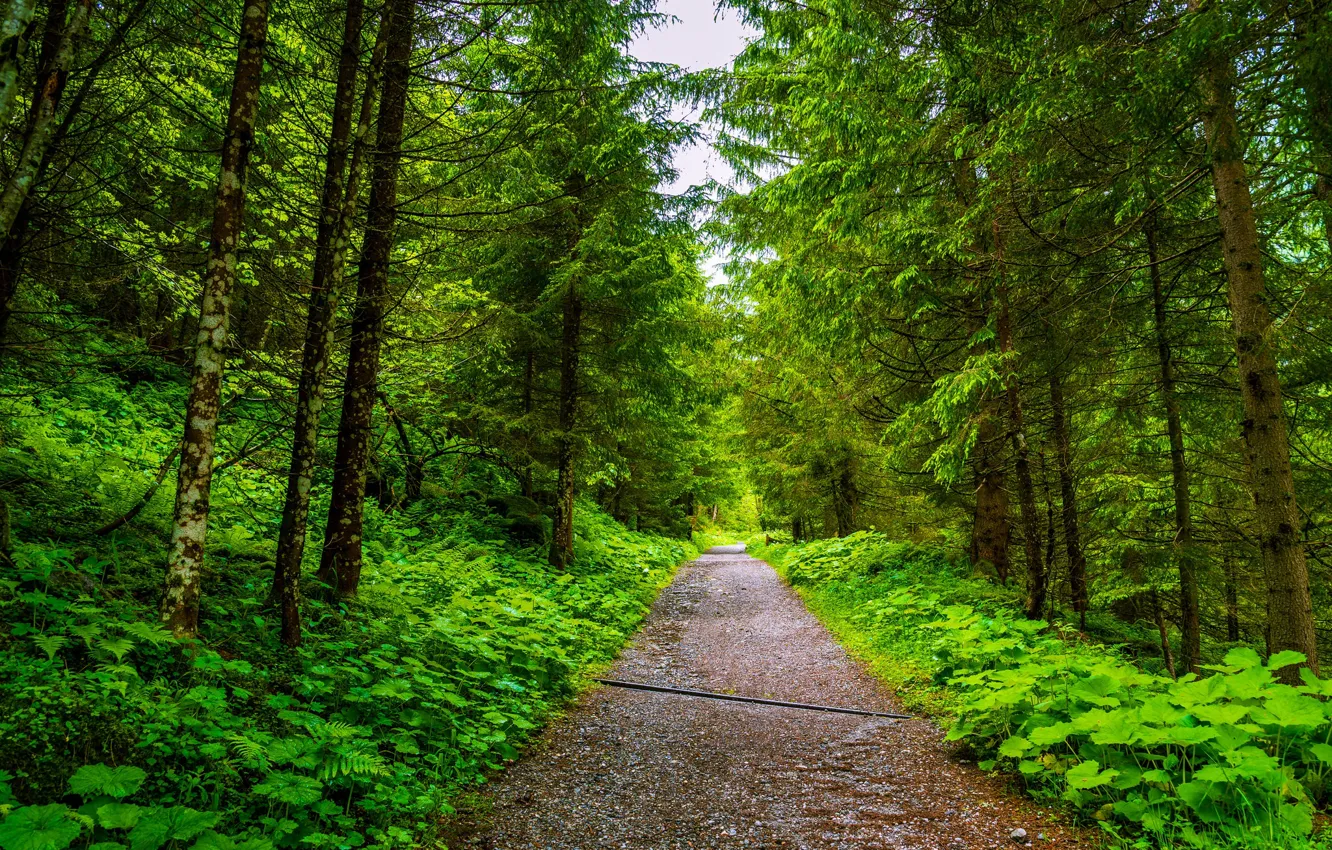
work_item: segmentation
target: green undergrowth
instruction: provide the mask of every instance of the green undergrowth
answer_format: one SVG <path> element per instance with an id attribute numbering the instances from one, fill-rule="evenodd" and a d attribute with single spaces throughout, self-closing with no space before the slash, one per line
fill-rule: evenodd
<path id="1" fill-rule="evenodd" d="M 97 530 L 142 497 L 177 434 L 182 382 L 149 364 L 117 363 L 104 374 L 85 369 L 65 386 L 8 384 L 0 395 L 0 474 L 14 521 L 15 564 L 0 567 L 0 843 L 2 850 L 270 850 L 274 848 L 388 848 L 430 844 L 451 801 L 512 759 L 536 728 L 613 658 L 679 564 L 697 553 L 689 543 L 627 530 L 587 503 L 577 506 L 575 564 L 563 574 L 546 565 L 544 546 L 525 547 L 508 518 L 496 514 L 479 488 L 497 492 L 485 469 L 458 467 L 450 491 L 436 485 L 411 506 L 367 504 L 364 575 L 358 598 L 344 605 L 309 600 L 303 646 L 293 651 L 279 645 L 276 616 L 266 603 L 281 505 L 280 455 L 247 452 L 274 440 L 261 387 L 231 404 L 239 421 L 221 449 L 223 459 L 240 458 L 216 476 L 199 643 L 182 644 L 158 628 L 156 614 L 173 492 L 170 479 L 134 520 L 107 534 Z M 311 541 L 309 571 L 318 552 L 318 538 Z M 317 502 L 314 529 L 326 506 Z"/>
<path id="2" fill-rule="evenodd" d="M 952 723 L 948 736 L 977 758 L 981 767 L 1015 774 L 1036 798 L 1063 803 L 1123 845 L 1138 847 L 1261 848 L 1326 846 L 1311 834 L 1316 812 L 1327 802 L 1327 777 L 1332 768 L 1332 683 L 1303 671 L 1300 685 L 1280 684 L 1273 673 L 1304 660 L 1297 653 L 1283 652 L 1263 660 L 1253 648 L 1234 647 L 1201 677 L 1190 675 L 1175 681 L 1129 659 L 1119 648 L 1091 642 L 1038 621 L 1023 620 L 1015 592 L 971 577 L 969 565 L 937 548 L 895 542 L 864 531 L 842 539 L 759 549 L 841 640 L 896 688 L 906 706 Z"/>
<path id="3" fill-rule="evenodd" d="M 61 850 L 77 840 L 141 850 L 172 846 L 227 850 L 227 841 L 250 842 L 251 850 L 273 847 L 408 847 L 428 835 L 451 796 L 518 755 L 518 745 L 580 686 L 581 677 L 612 659 L 677 565 L 694 551 L 678 542 L 625 531 L 603 516 L 584 510 L 577 566 L 559 575 L 532 554 L 496 542 L 449 540 L 402 527 L 378 540 L 379 555 L 356 602 L 337 608 L 317 604 L 303 647 L 287 653 L 276 643 L 275 624 L 263 605 L 266 577 L 259 569 L 232 578 L 235 591 L 213 603 L 203 642 L 185 646 L 159 630 L 132 577 L 118 574 L 111 562 L 64 547 L 22 546 L 16 568 L 0 579 L 0 810 L 10 813 L 0 830 L 5 850 Z M 122 784 L 93 788 L 79 779 L 90 767 Z"/>

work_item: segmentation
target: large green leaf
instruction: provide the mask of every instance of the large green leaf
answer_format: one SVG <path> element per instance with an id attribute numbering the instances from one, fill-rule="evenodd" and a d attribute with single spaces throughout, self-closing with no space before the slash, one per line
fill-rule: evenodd
<path id="1" fill-rule="evenodd" d="M 170 840 L 187 840 L 216 825 L 220 815 L 215 812 L 201 812 L 185 806 L 154 808 L 143 814 L 129 835 L 130 850 L 155 850 Z"/>
<path id="2" fill-rule="evenodd" d="M 104 828 L 113 829 L 130 829 L 137 823 L 142 811 L 138 805 L 123 803 L 111 803 L 99 807 L 96 811 L 98 823 Z"/>
<path id="3" fill-rule="evenodd" d="M 131 766 L 109 767 L 103 764 L 81 766 L 70 780 L 70 792 L 85 797 L 100 795 L 122 798 L 134 793 L 141 786 L 147 774 L 140 768 Z"/>
<path id="4" fill-rule="evenodd" d="M 1095 760 L 1089 759 L 1069 769 L 1065 774 L 1065 778 L 1070 787 L 1081 790 L 1085 790 L 1109 784 L 1118 776 L 1119 772 L 1113 769 L 1101 771 L 1099 763 Z"/>
<path id="5" fill-rule="evenodd" d="M 74 842 L 82 831 L 81 825 L 71 817 L 72 813 L 65 805 L 57 804 L 23 807 L 13 812 L 0 825 L 0 847 L 4 850 L 63 850 Z"/>
<path id="6" fill-rule="evenodd" d="M 322 798 L 323 783 L 314 777 L 287 772 L 277 772 L 266 775 L 264 782 L 254 787 L 254 792 L 267 796 L 284 803 L 301 806 L 310 805 Z"/>
<path id="7" fill-rule="evenodd" d="M 190 850 L 272 850 L 273 846 L 269 840 L 264 838 L 253 838 L 240 842 L 235 841 L 232 837 L 220 834 L 212 830 L 208 830 L 201 833 Z"/>

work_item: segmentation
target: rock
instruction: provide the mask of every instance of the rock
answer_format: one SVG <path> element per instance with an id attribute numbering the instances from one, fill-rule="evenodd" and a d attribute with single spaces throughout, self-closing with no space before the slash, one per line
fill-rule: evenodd
<path id="1" fill-rule="evenodd" d="M 1028 834 L 1024 828 L 1018 828 L 1013 830 L 1010 835 L 1010 839 L 1017 844 L 1025 844 L 1029 843 L 1029 839 Z"/>

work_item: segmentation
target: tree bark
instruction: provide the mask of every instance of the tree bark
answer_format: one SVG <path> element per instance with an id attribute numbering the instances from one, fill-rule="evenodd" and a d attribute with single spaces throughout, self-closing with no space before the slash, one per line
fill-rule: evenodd
<path id="1" fill-rule="evenodd" d="M 1042 556 L 1040 523 L 1030 465 L 1030 450 L 1026 439 L 1016 366 L 1012 361 L 1015 353 L 1006 285 L 1001 284 L 999 298 L 1000 311 L 997 325 L 999 348 L 1009 361 L 1005 367 L 1005 390 L 1008 406 L 1010 437 L 1015 458 L 1014 467 L 1017 484 L 1027 566 L 1027 597 L 1024 608 L 1027 618 L 1040 619 L 1044 611 L 1047 593 L 1047 576 Z"/>
<path id="2" fill-rule="evenodd" d="M 1238 614 L 1238 594 L 1236 568 L 1234 559 L 1227 555 L 1223 560 L 1224 591 L 1227 631 L 1227 640 L 1232 643 L 1240 641 L 1240 626 Z"/>
<path id="3" fill-rule="evenodd" d="M 1153 612 L 1154 622 L 1158 630 L 1159 640 L 1164 662 L 1171 679 L 1178 678 L 1177 671 L 1169 638 L 1168 629 L 1165 621 L 1157 592 L 1153 589 L 1150 593 L 1150 601 Z"/>
<path id="4" fill-rule="evenodd" d="M 1287 423 L 1283 408 L 1261 252 L 1235 103 L 1233 61 L 1214 46 L 1202 67 L 1199 80 L 1203 98 L 1202 115 L 1218 212 L 1244 414 L 1242 429 L 1259 546 L 1267 584 L 1273 652 L 1292 650 L 1305 654 L 1310 670 L 1318 671 L 1317 649 L 1306 558 L 1299 532 L 1300 523 L 1294 488 Z M 1292 664 L 1277 673 L 1284 682 L 1299 682 L 1298 668 Z M 1204 0 L 1189 0 L 1190 12 L 1203 13 Z"/>
<path id="5" fill-rule="evenodd" d="M 1007 584 L 1011 568 L 1009 549 L 1010 534 L 1008 493 L 1005 487 L 1004 472 L 1000 457 L 1000 442 L 1002 437 L 999 431 L 995 398 L 983 401 L 977 437 L 977 460 L 975 465 L 976 501 L 972 535 L 973 562 L 978 565 L 991 564 L 1001 584 Z"/>
<path id="6" fill-rule="evenodd" d="M 850 460 L 838 464 L 839 472 L 832 482 L 832 499 L 837 538 L 846 537 L 855 531 L 855 519 L 858 497 Z"/>
<path id="7" fill-rule="evenodd" d="M 523 377 L 522 402 L 523 413 L 526 420 L 534 410 L 535 354 L 530 347 L 526 353 Z M 530 420 L 527 426 L 529 438 L 525 449 L 527 456 L 521 475 L 521 492 L 524 497 L 530 499 L 534 498 L 533 464 L 531 456 L 530 435 Z"/>
<path id="8" fill-rule="evenodd" d="M 270 599 L 277 603 L 281 612 L 281 641 L 288 646 L 300 645 L 300 575 L 303 562 L 320 421 L 325 403 L 326 380 L 334 342 L 335 321 L 348 250 L 373 117 L 379 67 L 383 59 L 386 28 L 382 25 L 365 83 L 357 126 L 352 125 L 360 63 L 365 0 L 349 0 L 345 16 L 334 105 L 321 197 L 305 337 L 295 416 L 291 454 Z"/>
<path id="9" fill-rule="evenodd" d="M 575 448 L 574 429 L 576 425 L 579 362 L 583 305 L 575 283 L 571 279 L 564 299 L 561 350 L 560 385 L 557 445 L 557 489 L 550 563 L 561 571 L 573 562 L 573 519 L 575 492 Z"/>
<path id="10" fill-rule="evenodd" d="M 1072 472 L 1071 439 L 1063 392 L 1062 380 L 1056 368 L 1050 372 L 1050 387 L 1052 410 L 1052 419 L 1056 448 L 1056 463 L 1060 485 L 1062 518 L 1068 562 L 1071 602 L 1074 609 L 1079 615 L 1080 629 L 1085 630 L 1088 605 L 1088 591 L 1085 555 L 1081 547 L 1076 488 Z"/>
<path id="11" fill-rule="evenodd" d="M 404 467 L 404 497 L 402 501 L 406 504 L 410 504 L 420 499 L 424 477 L 425 458 L 413 450 L 405 423 L 390 403 L 387 394 L 380 391 L 379 396 L 382 404 L 399 437 L 400 449 Z"/>
<path id="12" fill-rule="evenodd" d="M 188 400 L 172 532 L 160 612 L 162 622 L 179 637 L 195 637 L 198 631 L 199 600 L 223 370 L 226 358 L 231 295 L 237 276 L 237 254 L 242 225 L 248 160 L 254 136 L 268 26 L 269 0 L 245 0 L 242 13 L 241 36 L 222 151 L 221 164 Z"/>
<path id="13" fill-rule="evenodd" d="M 0 21 L 0 126 L 7 125 L 17 94 L 19 79 L 20 63 L 35 10 L 35 0 L 9 0 Z"/>
<path id="14" fill-rule="evenodd" d="M 1041 450 L 1039 455 L 1043 494 L 1045 502 L 1046 516 L 1045 548 L 1044 559 L 1047 576 L 1047 586 L 1058 588 L 1057 553 L 1057 540 L 1053 492 L 1050 486 L 1045 452 Z"/>
<path id="15" fill-rule="evenodd" d="M 365 490 L 372 416 L 378 389 L 377 379 L 388 293 L 388 281 L 397 209 L 397 186 L 409 79 L 416 0 L 391 0 L 385 12 L 388 37 L 382 101 L 380 107 L 365 238 L 358 273 L 358 287 L 339 429 L 332 497 L 318 577 L 335 588 L 339 596 L 352 596 L 358 591 L 361 572 Z"/>
<path id="16" fill-rule="evenodd" d="M 21 207 L 32 189 L 56 128 L 56 114 L 76 47 L 87 26 L 93 0 L 77 0 L 48 63 L 43 63 L 45 72 L 39 82 L 40 87 L 31 109 L 22 147 L 0 197 L 0 241 L 7 240 Z M 48 11 L 52 21 L 64 21 L 66 5 L 62 0 L 55 0 Z"/>
<path id="17" fill-rule="evenodd" d="M 1180 586 L 1181 661 L 1185 672 L 1198 672 L 1201 663 L 1199 597 L 1191 517 L 1190 486 L 1181 421 L 1181 408 L 1176 389 L 1173 358 L 1169 338 L 1156 232 L 1155 214 L 1148 219 L 1145 229 L 1153 296 L 1154 320 L 1161 384 L 1170 446 L 1175 527 L 1173 546 L 1178 567 Z"/>
<path id="18" fill-rule="evenodd" d="M 78 41 L 87 25 L 91 3 L 81 0 L 71 19 L 68 12 L 68 0 L 51 0 L 47 7 L 33 95 L 21 151 L 0 197 L 0 344 L 4 341 L 14 309 L 14 300 L 17 294 L 23 243 L 31 216 L 31 193 L 41 177 L 58 136 L 55 120 L 67 83 L 69 67 Z"/>

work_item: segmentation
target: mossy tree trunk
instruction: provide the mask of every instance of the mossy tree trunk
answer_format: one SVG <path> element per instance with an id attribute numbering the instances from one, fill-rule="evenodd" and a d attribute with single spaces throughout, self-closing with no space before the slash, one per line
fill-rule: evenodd
<path id="1" fill-rule="evenodd" d="M 268 28 L 269 0 L 245 0 L 242 13 L 241 34 L 222 149 L 220 176 L 217 189 L 186 414 L 171 539 L 160 609 L 161 621 L 178 636 L 193 637 L 198 633 L 199 600 L 223 372 L 227 353 L 231 298 L 237 275 L 239 241 L 242 230 L 247 165 L 254 138 Z"/>

